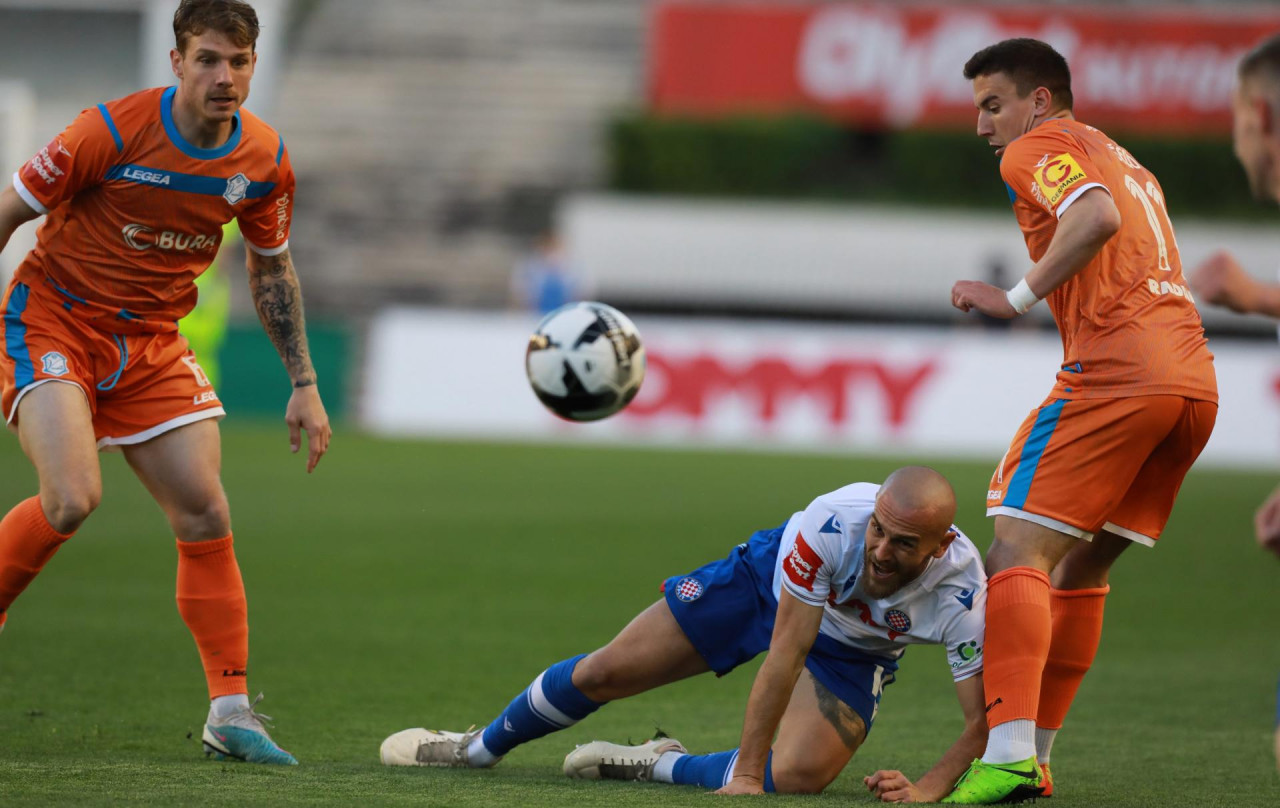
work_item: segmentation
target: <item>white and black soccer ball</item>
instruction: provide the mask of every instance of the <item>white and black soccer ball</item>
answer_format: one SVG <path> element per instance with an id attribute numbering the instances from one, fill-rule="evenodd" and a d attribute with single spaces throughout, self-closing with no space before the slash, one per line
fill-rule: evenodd
<path id="1" fill-rule="evenodd" d="M 639 332 L 627 317 L 608 305 L 597 302 L 575 302 L 563 306 L 546 315 L 530 338 L 526 354 L 527 376 L 535 394 L 548 409 L 564 419 L 582 422 L 603 419 L 623 409 L 638 393 L 645 374 L 645 352 Z"/>

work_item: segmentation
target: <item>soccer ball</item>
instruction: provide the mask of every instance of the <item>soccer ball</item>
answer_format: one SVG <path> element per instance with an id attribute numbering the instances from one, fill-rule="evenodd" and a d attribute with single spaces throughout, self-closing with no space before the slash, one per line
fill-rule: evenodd
<path id="1" fill-rule="evenodd" d="M 563 306 L 546 315 L 530 338 L 526 354 L 526 369 L 529 382 L 540 401 L 555 414 L 567 420 L 582 422 L 602 419 L 623 409 L 638 393 L 645 374 L 645 352 L 638 330 L 628 318 L 610 306 L 596 302 L 575 302 Z"/>

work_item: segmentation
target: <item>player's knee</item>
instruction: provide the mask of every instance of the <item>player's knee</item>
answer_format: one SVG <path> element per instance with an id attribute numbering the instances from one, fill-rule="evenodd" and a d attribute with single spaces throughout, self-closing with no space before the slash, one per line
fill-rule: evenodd
<path id="1" fill-rule="evenodd" d="M 101 502 L 101 485 L 94 481 L 85 481 L 78 483 L 68 480 L 50 489 L 41 491 L 41 503 L 51 527 L 59 533 L 67 534 L 76 531 Z"/>
<path id="2" fill-rule="evenodd" d="M 186 541 L 198 541 L 218 539 L 228 535 L 231 531 L 229 504 L 224 496 L 216 496 L 199 507 L 189 509 L 175 515 L 172 526 L 177 536 Z"/>
<path id="3" fill-rule="evenodd" d="M 779 761 L 776 756 L 772 765 L 772 775 L 776 793 L 785 794 L 816 794 L 821 792 L 839 775 L 840 767 L 827 765 L 822 761 Z"/>
<path id="4" fill-rule="evenodd" d="M 615 700 L 632 694 L 626 691 L 626 684 L 623 672 L 611 663 L 606 649 L 601 649 L 582 659 L 573 670 L 572 681 L 574 686 L 585 696 L 593 701 L 602 703 Z"/>

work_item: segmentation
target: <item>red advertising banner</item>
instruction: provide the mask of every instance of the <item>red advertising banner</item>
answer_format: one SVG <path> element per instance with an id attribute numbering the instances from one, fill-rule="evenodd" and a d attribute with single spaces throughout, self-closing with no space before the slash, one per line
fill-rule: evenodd
<path id="1" fill-rule="evenodd" d="M 903 5 L 862 2 L 811 4 L 669 0 L 655 5 L 650 43 L 649 91 L 652 108 L 662 114 L 696 115 L 813 113 L 858 125 L 903 128 L 917 126 L 963 127 L 976 121 L 970 85 L 962 76 L 963 64 L 978 50 L 1005 38 L 1027 35 L 1050 43 L 1066 57 L 1072 71 L 1076 116 L 1089 123 L 1124 131 L 1226 133 L 1230 131 L 1230 99 L 1238 58 L 1261 39 L 1280 30 L 1280 10 L 1237 12 L 1190 9 L 1111 9 L 1099 7 L 1059 8 Z"/>

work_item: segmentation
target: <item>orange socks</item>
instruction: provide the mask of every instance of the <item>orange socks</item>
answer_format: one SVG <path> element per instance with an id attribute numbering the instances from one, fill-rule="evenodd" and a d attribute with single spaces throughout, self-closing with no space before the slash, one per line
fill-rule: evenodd
<path id="1" fill-rule="evenodd" d="M 194 637 L 207 678 L 210 698 L 247 693 L 246 672 L 248 656 L 247 606 L 243 583 L 232 545 L 232 535 L 217 540 L 200 542 L 177 541 L 179 557 L 177 580 L 177 603 L 180 614 Z"/>
<path id="2" fill-rule="evenodd" d="M 1110 589 L 1109 585 L 1099 588 L 1072 590 L 1051 590 L 1052 642 L 1043 673 L 1036 725 L 1045 729 L 1060 729 L 1085 673 L 1089 670 L 1096 654 L 1101 636 L 1105 598 Z"/>
<path id="3" fill-rule="evenodd" d="M 1031 567 L 1015 567 L 998 573 L 989 580 L 986 613 L 986 627 L 984 661 L 984 680 L 988 725 L 993 728 L 1000 724 L 1018 719 L 1035 720 L 1040 700 L 1041 677 L 1049 651 L 1052 626 L 1050 610 L 1050 581 L 1048 575 Z"/>
<path id="4" fill-rule="evenodd" d="M 4 615 L 11 604 L 25 589 L 71 534 L 61 534 L 55 531 L 44 514 L 38 495 L 18 503 L 0 522 L 0 616 Z"/>

